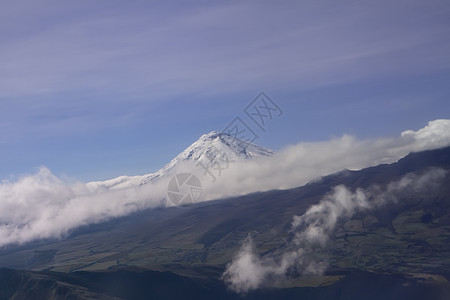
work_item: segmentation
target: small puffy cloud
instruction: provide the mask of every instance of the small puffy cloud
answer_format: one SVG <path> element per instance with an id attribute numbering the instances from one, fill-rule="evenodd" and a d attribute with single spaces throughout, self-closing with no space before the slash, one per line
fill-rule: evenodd
<path id="1" fill-rule="evenodd" d="M 255 254 L 254 243 L 250 236 L 243 242 L 243 243 L 239 252 L 235 257 L 225 272 L 223 277 L 235 292 L 244 293 L 249 290 L 258 288 L 265 275 L 265 271 L 259 257 Z"/>

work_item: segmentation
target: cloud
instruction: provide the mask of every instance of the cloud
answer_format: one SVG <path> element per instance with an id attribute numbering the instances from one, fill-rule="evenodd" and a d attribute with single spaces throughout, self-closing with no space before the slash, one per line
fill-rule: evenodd
<path id="1" fill-rule="evenodd" d="M 37 174 L 26 176 L 14 182 L 3 181 L 0 185 L 0 246 L 17 243 L 24 243 L 37 239 L 63 237 L 75 228 L 121 216 L 146 208 L 172 205 L 166 199 L 168 182 L 174 174 L 185 172 L 194 173 L 202 182 L 202 195 L 200 201 L 204 201 L 274 189 L 285 189 L 303 185 L 312 180 L 345 169 L 359 169 L 370 166 L 395 161 L 412 151 L 432 149 L 450 144 L 450 120 L 436 120 L 430 122 L 426 127 L 417 131 L 405 131 L 399 138 L 367 140 L 360 140 L 347 135 L 327 141 L 311 143 L 301 143 L 288 147 L 271 157 L 266 157 L 252 161 L 237 161 L 229 165 L 229 169 L 223 170 L 216 182 L 212 182 L 202 169 L 188 162 L 181 164 L 169 174 L 158 181 L 142 185 L 124 183 L 121 189 L 108 189 L 107 183 L 115 183 L 125 178 L 119 178 L 99 184 L 85 183 L 74 180 L 58 178 L 45 168 L 41 168 Z M 320 238 L 321 231 L 309 233 Z M 249 257 L 243 256 L 243 260 L 248 262 Z"/>
<path id="2" fill-rule="evenodd" d="M 230 164 L 229 169 L 225 170 L 215 183 L 211 182 L 210 178 L 199 171 L 197 174 L 204 185 L 204 200 L 239 195 L 260 191 L 265 191 L 273 189 L 286 189 L 303 185 L 314 179 L 346 169 L 356 170 L 385 163 L 392 163 L 412 152 L 434 149 L 450 145 L 450 120 L 441 119 L 428 122 L 427 126 L 417 131 L 404 131 L 399 138 L 387 138 L 360 140 L 348 135 L 321 142 L 300 143 L 286 148 L 277 153 L 272 157 L 264 157 L 249 161 L 242 161 L 237 164 Z"/>
<path id="3" fill-rule="evenodd" d="M 14 1 L 4 2 L 0 14 L 0 32 L 3 40 L 0 50 L 0 144 L 13 145 L 10 151 L 3 150 L 3 157 L 33 145 L 38 152 L 58 152 L 58 158 L 66 152 L 47 145 L 54 143 L 79 145 L 83 158 L 75 157 L 87 166 L 97 163 L 91 158 L 93 151 L 82 137 L 123 145 L 129 154 L 137 147 L 141 147 L 142 139 L 120 131 L 127 127 L 148 137 L 160 137 L 146 128 L 163 128 L 168 135 L 177 133 L 174 120 L 192 128 L 229 115 L 242 98 L 249 99 L 261 89 L 272 91 L 288 102 L 303 103 L 296 109 L 307 110 L 313 101 L 321 112 L 330 107 L 322 101 L 309 100 L 310 94 L 332 93 L 333 103 L 343 103 L 355 98 L 364 98 L 374 116 L 384 113 L 380 101 L 402 106 L 408 118 L 413 114 L 434 118 L 442 112 L 435 107 L 445 107 L 447 90 L 434 85 L 448 73 L 450 48 L 447 3 L 439 0 L 427 1 L 411 0 L 408 5 L 386 0 L 362 4 L 353 2 L 334 4 L 312 1 L 285 1 L 281 4 L 271 1 L 193 1 L 188 5 L 179 0 L 177 6 L 161 2 L 140 1 L 124 4 L 119 1 L 75 1 L 37 0 L 30 4 Z M 411 97 L 435 100 L 432 111 L 404 107 L 411 104 Z M 24 160 L 20 157 L 3 162 L 2 177 L 10 175 Z M 39 154 L 25 166 L 38 165 L 46 156 Z M 232 105 L 215 105 L 221 98 Z M 332 104 L 333 109 L 342 112 L 342 105 Z M 55 160 L 55 168 L 64 164 L 63 160 Z M 92 167 L 84 176 L 91 176 L 96 172 Z M 196 105 L 183 105 L 186 98 Z M 305 126 L 300 121 L 289 126 Z M 395 85 L 396 91 L 386 91 Z M 93 155 L 103 155 L 101 149 Z M 408 104 L 398 103 L 407 98 Z M 75 138 L 67 142 L 68 135 Z"/>
<path id="4" fill-rule="evenodd" d="M 388 203 L 410 202 L 425 195 L 429 198 L 432 193 L 441 183 L 447 172 L 441 169 L 433 169 L 423 174 L 407 174 L 399 180 L 390 183 L 384 187 L 373 186 L 366 189 L 357 188 L 354 192 L 342 185 L 335 187 L 332 193 L 328 194 L 318 204 L 311 206 L 302 216 L 294 216 L 291 227 L 294 237 L 292 241 L 282 249 L 278 249 L 276 253 L 268 254 L 262 257 L 258 255 L 251 237 L 244 241 L 242 247 L 227 268 L 223 275 L 223 279 L 234 292 L 245 293 L 251 290 L 256 289 L 269 282 L 281 279 L 293 271 L 299 274 L 312 274 L 319 275 L 323 274 L 327 267 L 327 260 L 317 260 L 313 254 L 318 252 L 318 248 L 325 248 L 332 237 L 338 222 L 349 219 L 357 212 L 362 212 L 381 208 Z M 412 191 L 415 197 L 404 197 Z"/>
<path id="5" fill-rule="evenodd" d="M 407 130 L 401 133 L 401 136 L 406 139 L 412 139 L 414 142 L 414 151 L 420 151 L 428 149 L 444 147 L 449 145 L 450 137 L 450 120 L 446 119 L 440 119 L 429 122 L 427 126 L 417 131 Z"/>
<path id="6" fill-rule="evenodd" d="M 115 217 L 123 216 L 144 208 L 159 206 L 163 205 L 165 189 L 161 189 L 162 185 L 158 186 L 151 185 L 111 191 L 105 190 L 92 190 L 85 184 L 80 182 L 60 179 L 55 176 L 47 169 L 42 167 L 37 174 L 25 177 L 13 183 L 3 182 L 0 186 L 0 247 L 10 244 L 21 244 L 34 240 L 48 238 L 61 238 L 71 230 L 82 225 L 97 223 Z"/>
<path id="7" fill-rule="evenodd" d="M 0 53 L 3 59 L 0 74 L 0 96 L 22 95 L 90 91 L 112 96 L 120 94 L 160 97 L 177 94 L 182 95 L 192 92 L 214 94 L 231 90 L 247 90 L 251 87 L 300 85 L 307 88 L 354 81 L 363 78 L 377 78 L 384 75 L 419 73 L 448 68 L 445 63 L 450 45 L 445 37 L 449 32 L 445 14 L 436 13 L 445 11 L 446 3 L 434 0 L 427 5 L 420 1 L 412 1 L 408 7 L 387 1 L 361 5 L 349 4 L 334 5 L 332 9 L 328 3 L 286 1 L 283 5 L 266 1 L 214 3 L 194 2 L 189 5 L 170 6 L 163 4 L 141 2 L 127 5 L 112 4 L 108 1 L 81 3 L 42 0 L 26 9 L 15 3 L 6 3 L 1 16 L 6 28 Z M 12 22 L 18 17 L 24 19 L 22 23 Z M 271 22 L 267 22 L 262 16 L 270 16 Z"/>

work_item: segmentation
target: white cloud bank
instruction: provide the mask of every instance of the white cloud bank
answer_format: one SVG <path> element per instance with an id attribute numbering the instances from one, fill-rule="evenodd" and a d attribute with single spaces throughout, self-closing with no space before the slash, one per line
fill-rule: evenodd
<path id="1" fill-rule="evenodd" d="M 190 168 L 184 164 L 173 172 L 189 171 L 194 172 L 203 183 L 203 201 L 253 192 L 274 189 L 281 189 L 300 186 L 315 178 L 345 169 L 359 169 L 374 165 L 396 161 L 410 152 L 438 148 L 450 145 L 450 120 L 441 119 L 429 122 L 428 126 L 416 131 L 405 131 L 399 138 L 367 140 L 359 140 L 348 135 L 328 141 L 309 143 L 301 143 L 288 147 L 271 157 L 231 164 L 214 183 L 202 173 L 200 168 Z M 169 178 L 163 178 L 155 183 L 115 190 L 96 188 L 77 181 L 64 180 L 56 177 L 47 168 L 41 168 L 37 174 L 24 177 L 15 182 L 4 181 L 0 186 L 0 247 L 10 244 L 19 244 L 42 238 L 62 237 L 76 227 L 99 222 L 112 218 L 126 215 L 141 209 L 167 205 L 166 195 Z"/>
<path id="2" fill-rule="evenodd" d="M 396 203 L 400 201 L 412 201 L 418 197 L 401 197 L 411 191 L 416 195 L 430 194 L 441 183 L 447 171 L 440 169 L 433 169 L 422 175 L 408 174 L 399 180 L 392 182 L 382 189 L 374 186 L 367 189 L 358 189 L 354 192 L 342 185 L 335 187 L 333 192 L 323 198 L 320 203 L 312 206 L 301 216 L 294 216 L 291 228 L 295 235 L 293 241 L 283 249 L 274 254 L 270 254 L 260 257 L 257 253 L 250 237 L 244 242 L 240 251 L 226 269 L 223 278 L 233 291 L 240 293 L 245 293 L 271 281 L 282 278 L 290 271 L 302 274 L 311 274 L 320 275 L 326 270 L 327 264 L 326 260 L 318 260 L 313 258 L 313 253 L 326 246 L 333 234 L 338 220 L 349 219 L 357 212 L 379 208 L 388 203 Z"/>
<path id="3" fill-rule="evenodd" d="M 14 183 L 3 182 L 0 186 L 0 246 L 11 244 L 22 244 L 37 239 L 56 237 L 59 238 L 67 234 L 70 230 L 82 225 L 100 222 L 115 217 L 126 215 L 144 208 L 164 205 L 165 190 L 162 184 L 143 186 L 119 190 L 92 190 L 84 183 L 72 181 L 65 181 L 56 177 L 46 168 L 42 167 L 37 174 L 25 177 Z"/>
<path id="4" fill-rule="evenodd" d="M 223 176 L 220 176 L 217 182 L 210 184 L 209 178 L 200 173 L 199 178 L 204 178 L 204 199 L 208 200 L 227 196 L 240 195 L 251 192 L 291 188 L 303 185 L 315 178 L 334 173 L 346 169 L 356 170 L 384 163 L 392 163 L 412 152 L 441 148 L 450 145 L 450 119 L 440 119 L 429 122 L 427 126 L 417 131 L 409 130 L 402 132 L 401 137 L 364 140 L 359 140 L 354 137 L 347 135 L 327 141 L 319 142 L 301 143 L 288 147 L 269 158 L 264 157 L 231 165 L 229 169 L 223 171 Z"/>

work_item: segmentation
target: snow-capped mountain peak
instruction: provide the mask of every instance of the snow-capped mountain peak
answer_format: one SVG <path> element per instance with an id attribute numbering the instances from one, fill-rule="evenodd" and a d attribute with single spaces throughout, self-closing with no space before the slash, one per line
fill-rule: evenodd
<path id="1" fill-rule="evenodd" d="M 195 161 L 199 160 L 203 156 L 209 154 L 213 154 L 218 151 L 224 153 L 231 158 L 246 158 L 244 159 L 254 158 L 260 156 L 268 156 L 273 154 L 273 152 L 265 148 L 249 143 L 245 142 L 234 137 L 229 134 L 213 131 L 203 135 L 195 142 L 178 155 L 175 159 L 190 159 Z"/>
<path id="2" fill-rule="evenodd" d="M 140 176 L 121 176 L 110 180 L 93 182 L 87 184 L 93 188 L 104 188 L 117 189 L 137 185 L 145 184 L 149 182 L 155 181 L 165 176 L 172 170 L 178 166 L 182 161 L 192 161 L 198 164 L 207 165 L 218 159 L 223 160 L 225 159 L 230 162 L 237 162 L 244 159 L 251 159 L 262 156 L 269 156 L 273 154 L 272 151 L 260 146 L 243 141 L 234 137 L 229 134 L 216 131 L 209 132 L 211 133 L 204 134 L 195 142 L 188 147 L 157 172 Z"/>

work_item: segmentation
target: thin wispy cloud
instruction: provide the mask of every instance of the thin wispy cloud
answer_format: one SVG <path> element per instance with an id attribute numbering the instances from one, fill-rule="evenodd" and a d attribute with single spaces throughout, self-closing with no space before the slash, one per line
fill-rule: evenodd
<path id="1" fill-rule="evenodd" d="M 294 82 L 305 87 L 325 85 L 379 77 L 387 72 L 391 75 L 407 75 L 410 71 L 425 72 L 450 67 L 441 62 L 446 58 L 450 44 L 445 38 L 450 32 L 444 19 L 446 10 L 437 10 L 442 3 L 424 4 L 419 1 L 412 2 L 406 7 L 397 3 L 387 2 L 374 4 L 368 3 L 354 5 L 287 2 L 283 4 L 267 2 L 232 2 L 201 5 L 181 6 L 174 11 L 157 3 L 104 6 L 100 3 L 84 4 L 62 3 L 58 1 L 43 1 L 47 5 L 33 6 L 21 11 L 19 4 L 8 3 L 3 10 L 31 16 L 22 25 L 11 21 L 15 14 L 4 13 L 5 21 L 19 33 L 6 37 L 1 50 L 2 64 L 0 94 L 4 96 L 61 92 L 90 92 L 108 95 L 120 93 L 135 97 L 145 95 L 168 96 L 172 93 L 185 94 L 193 91 L 215 93 L 229 89 L 247 89 L 251 86 L 270 86 L 272 82 L 281 87 L 289 86 Z M 58 18 L 58 14 L 67 14 L 70 9 L 74 11 L 64 21 Z M 34 30 L 27 30 L 27 26 L 34 26 Z M 19 34 L 26 29 L 26 34 Z"/>

